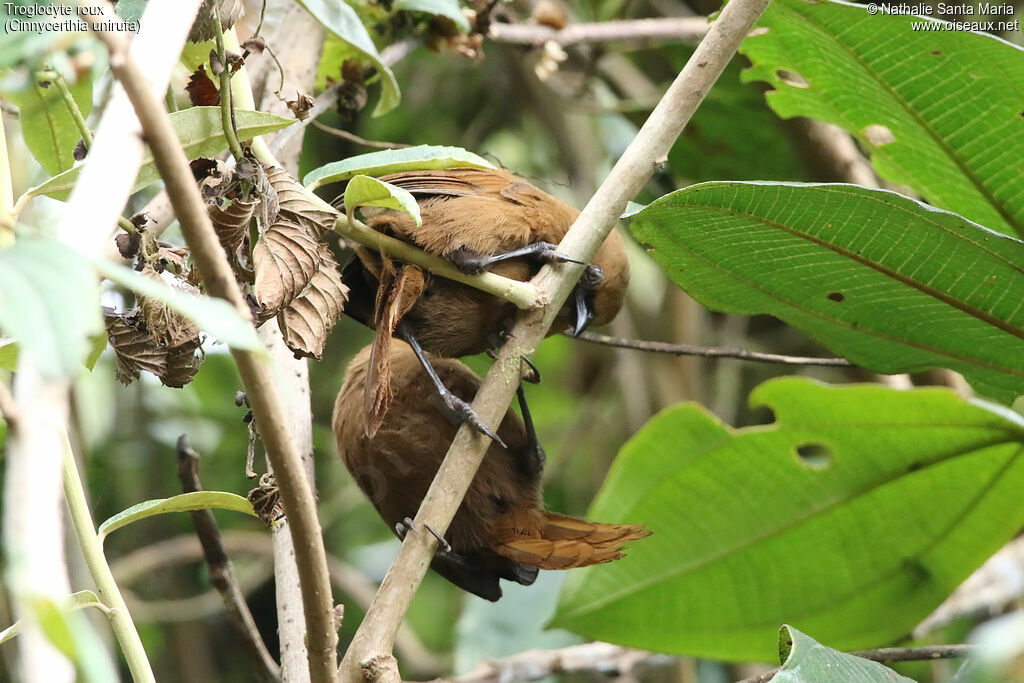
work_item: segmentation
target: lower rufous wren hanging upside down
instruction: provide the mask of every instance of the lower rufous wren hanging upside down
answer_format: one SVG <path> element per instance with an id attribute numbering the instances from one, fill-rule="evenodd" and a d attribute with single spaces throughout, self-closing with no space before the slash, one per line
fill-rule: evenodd
<path id="1" fill-rule="evenodd" d="M 504 169 L 458 168 L 397 173 L 380 178 L 410 192 L 417 199 L 423 223 L 419 226 L 406 212 L 386 211 L 367 220 L 369 227 L 447 259 L 466 274 L 487 270 L 522 282 L 531 279 L 544 263 L 573 261 L 554 250 L 580 212 Z M 377 330 L 366 389 L 367 433 L 373 435 L 383 419 L 391 399 L 388 367 L 392 334 L 409 343 L 425 363 L 420 349 L 445 357 L 472 355 L 496 347 L 515 319 L 516 306 L 468 286 L 430 274 L 413 265 L 394 263 L 371 249 L 361 248 L 342 276 L 350 291 L 345 314 Z M 630 276 L 623 239 L 614 230 L 599 248 L 548 334 L 569 330 L 578 335 L 589 323 L 605 324 L 618 314 Z M 435 387 L 444 400 L 447 414 L 470 422 L 477 430 L 494 437 L 469 408 L 435 379 Z"/>
<path id="2" fill-rule="evenodd" d="M 544 455 L 537 443 L 527 411 L 525 423 L 510 409 L 496 430 L 505 446 L 493 441 L 431 564 L 434 570 L 459 587 L 494 602 L 501 597 L 499 578 L 532 585 L 540 569 L 569 569 L 621 559 L 623 544 L 650 534 L 640 525 L 589 522 L 543 510 L 541 482 Z M 334 407 L 333 426 L 338 448 L 346 467 L 382 517 L 401 538 L 409 531 L 411 522 L 458 429 L 429 397 L 436 396 L 431 380 L 408 344 L 396 340 L 391 349 L 393 402 L 375 436 L 366 435 L 366 410 L 362 399 L 372 350 L 367 346 L 352 360 Z M 471 401 L 481 381 L 466 365 L 457 360 L 432 357 L 433 366 L 441 380 L 460 400 Z"/>

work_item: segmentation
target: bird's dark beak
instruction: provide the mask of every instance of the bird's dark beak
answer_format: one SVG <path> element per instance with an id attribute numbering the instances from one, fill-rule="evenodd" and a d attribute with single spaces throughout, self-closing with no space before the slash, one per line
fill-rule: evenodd
<path id="1" fill-rule="evenodd" d="M 594 317 L 594 315 L 589 300 L 593 294 L 582 286 L 577 286 L 574 291 L 575 303 L 575 320 L 571 331 L 571 335 L 574 339 L 584 332 Z"/>

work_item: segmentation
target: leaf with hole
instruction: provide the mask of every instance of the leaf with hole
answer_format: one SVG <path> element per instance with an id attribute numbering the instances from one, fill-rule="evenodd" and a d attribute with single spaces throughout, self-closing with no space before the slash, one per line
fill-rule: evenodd
<path id="1" fill-rule="evenodd" d="M 80 254 L 54 239 L 22 236 L 10 247 L 0 251 L 0 331 L 18 341 L 21 353 L 31 356 L 40 371 L 47 376 L 73 376 L 79 372 L 91 346 L 89 338 L 102 329 L 99 311 L 99 283 L 94 270 Z"/>
<path id="2" fill-rule="evenodd" d="M 413 218 L 417 226 L 423 225 L 418 204 L 413 196 L 408 190 L 365 175 L 357 175 L 350 180 L 346 187 L 344 197 L 345 213 L 351 217 L 355 209 L 361 206 L 372 206 L 388 208 L 407 213 Z"/>
<path id="3" fill-rule="evenodd" d="M 395 150 L 384 150 L 351 157 L 337 162 L 332 162 L 310 172 L 303 178 L 303 184 L 312 189 L 328 183 L 339 182 L 361 174 L 376 177 L 398 172 L 414 170 L 435 170 L 461 167 L 494 168 L 493 164 L 482 158 L 461 148 L 455 147 L 422 145 Z"/>
<path id="4" fill-rule="evenodd" d="M 883 13 L 869 14 L 864 6 L 830 1 L 778 0 L 769 6 L 758 25 L 765 28 L 746 39 L 740 50 L 754 64 L 745 74 L 746 80 L 766 81 L 775 88 L 767 93 L 768 103 L 784 118 L 804 116 L 835 123 L 850 132 L 865 146 L 878 173 L 892 182 L 906 184 L 931 203 L 963 215 L 991 229 L 1024 238 L 1024 179 L 1019 162 L 1024 156 L 1024 49 L 991 36 L 969 31 L 913 31 L 914 23 L 932 23 L 936 20 Z"/>
<path id="5" fill-rule="evenodd" d="M 193 511 L 204 509 L 220 509 L 240 512 L 253 516 L 257 516 L 250 502 L 245 498 L 234 493 L 219 491 L 197 491 L 177 495 L 169 498 L 149 500 L 135 505 L 109 518 L 99 526 L 98 534 L 101 541 L 110 533 L 140 520 L 165 513 Z"/>
<path id="6" fill-rule="evenodd" d="M 904 677 L 879 663 L 832 649 L 819 643 L 809 636 L 788 625 L 783 625 L 779 633 L 779 657 L 782 665 L 778 673 L 771 679 L 773 683 L 914 683 L 911 679 Z"/>
<path id="7" fill-rule="evenodd" d="M 773 315 L 803 330 L 828 348 L 869 369 L 883 373 L 913 372 L 935 367 L 952 369 L 964 374 L 981 393 L 1008 403 L 1024 391 L 1024 308 L 1015 292 L 1024 292 L 1024 243 L 985 229 L 957 215 L 935 209 L 890 192 L 849 185 L 820 185 L 727 182 L 695 185 L 659 198 L 631 219 L 630 228 L 635 238 L 651 247 L 650 254 L 676 283 L 710 309 L 732 313 Z"/>
<path id="8" fill-rule="evenodd" d="M 651 650 L 729 660 L 774 660 L 779 624 L 790 623 L 837 649 L 876 647 L 903 637 L 1024 524 L 1020 492 L 1024 485 L 1024 418 L 996 405 L 965 402 L 946 389 L 894 390 L 875 385 L 828 386 L 800 378 L 782 378 L 760 385 L 751 396 L 751 405 L 773 410 L 775 423 L 736 429 L 727 427 L 698 404 L 680 404 L 658 414 L 623 447 L 588 515 L 605 523 L 644 523 L 653 535 L 630 546 L 625 560 L 569 572 L 552 624 L 584 636 Z M 828 465 L 805 463 L 798 454 L 805 445 L 828 454 Z"/>
<path id="9" fill-rule="evenodd" d="M 328 30 L 356 50 L 366 59 L 373 63 L 379 73 L 382 87 L 381 95 L 372 115 L 379 116 L 393 110 L 400 102 L 400 93 L 397 81 L 392 71 L 382 60 L 369 34 L 354 10 L 344 0 L 298 0 L 301 5 Z"/>
<path id="10" fill-rule="evenodd" d="M 220 107 L 193 107 L 169 114 L 175 132 L 189 159 L 215 156 L 227 148 L 221 123 Z M 292 124 L 292 120 L 262 112 L 240 110 L 235 112 L 239 140 L 245 140 L 274 131 Z M 47 196 L 66 201 L 81 171 L 81 164 L 63 172 L 26 192 L 30 196 Z M 137 191 L 157 182 L 160 178 L 151 153 L 146 151 L 133 190 Z"/>

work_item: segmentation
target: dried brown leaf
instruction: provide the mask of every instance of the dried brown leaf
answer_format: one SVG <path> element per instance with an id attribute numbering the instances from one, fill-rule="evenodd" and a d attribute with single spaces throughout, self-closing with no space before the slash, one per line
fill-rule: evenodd
<path id="1" fill-rule="evenodd" d="M 285 343 L 297 357 L 313 357 L 319 359 L 322 355 L 327 338 L 344 307 L 348 292 L 347 286 L 343 284 L 338 266 L 329 248 L 325 244 L 319 243 L 319 267 L 311 280 L 307 289 L 282 312 L 282 326 Z"/>
<path id="2" fill-rule="evenodd" d="M 168 308 L 163 302 L 139 295 L 137 299 L 140 310 L 141 321 L 158 344 L 173 348 L 195 341 L 198 347 L 199 329 L 195 324 L 178 313 Z M 147 264 L 140 273 L 146 277 L 163 282 L 163 278 L 157 273 L 151 265 Z M 176 289 L 195 292 L 194 288 L 184 282 L 180 282 Z"/>
<path id="3" fill-rule="evenodd" d="M 140 371 L 145 370 L 157 376 L 163 375 L 166 370 L 166 350 L 158 345 L 140 323 L 138 308 L 123 314 L 117 314 L 104 311 L 105 323 L 109 342 L 114 351 L 117 360 L 116 377 L 122 384 L 127 385 L 140 377 Z"/>
<path id="4" fill-rule="evenodd" d="M 205 65 L 199 65 L 199 67 L 191 74 L 185 88 L 192 106 L 215 106 L 219 104 L 220 100 L 220 95 L 217 87 L 211 78 L 207 75 Z"/>
<path id="5" fill-rule="evenodd" d="M 244 240 L 248 236 L 249 224 L 259 203 L 257 199 L 252 198 L 246 201 L 238 200 L 227 200 L 226 205 L 212 204 L 208 205 L 208 212 L 219 240 L 226 253 L 233 256 Z"/>
<path id="6" fill-rule="evenodd" d="M 337 213 L 332 211 L 326 211 L 311 203 L 306 197 L 304 188 L 282 168 L 267 166 L 265 168 L 269 182 L 276 192 L 279 204 L 279 209 L 281 217 L 300 224 L 312 231 L 316 237 L 320 237 L 333 226 Z"/>
<path id="7" fill-rule="evenodd" d="M 203 359 L 199 340 L 196 338 L 180 345 L 166 348 L 166 371 L 158 377 L 165 386 L 176 388 L 180 388 L 189 383 L 197 372 Z M 196 351 L 200 352 L 197 356 Z"/>
<path id="8" fill-rule="evenodd" d="M 307 228 L 282 218 L 261 235 L 253 251 L 255 275 L 254 291 L 258 302 L 264 309 L 264 320 L 274 315 L 300 295 L 319 268 L 320 258 L 318 251 L 319 243 Z"/>

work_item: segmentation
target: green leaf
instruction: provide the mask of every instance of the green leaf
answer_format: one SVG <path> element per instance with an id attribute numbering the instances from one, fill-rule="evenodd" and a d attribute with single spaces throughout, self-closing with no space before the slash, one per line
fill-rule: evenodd
<path id="1" fill-rule="evenodd" d="M 1024 485 L 1024 421 L 1008 410 L 963 401 L 944 388 L 898 391 L 871 384 L 831 387 L 801 378 L 782 378 L 760 385 L 751 396 L 752 406 L 772 409 L 776 422 L 732 430 L 696 403 L 673 406 L 656 416 L 623 447 L 588 515 L 603 522 L 643 522 L 654 534 L 630 546 L 625 560 L 570 572 L 552 624 L 591 638 L 659 651 L 730 660 L 774 660 L 778 624 L 791 623 L 838 649 L 876 647 L 905 635 L 1024 524 L 1020 492 Z"/>
<path id="2" fill-rule="evenodd" d="M 104 260 L 96 260 L 96 268 L 102 276 L 145 296 L 162 302 L 170 308 L 193 321 L 204 331 L 231 347 L 260 352 L 266 351 L 251 322 L 246 320 L 225 300 L 207 296 L 190 294 L 144 276 L 125 266 Z"/>
<path id="3" fill-rule="evenodd" d="M 30 151 L 46 172 L 52 176 L 74 166 L 73 150 L 82 137 L 56 83 L 50 82 L 44 88 L 41 80 L 26 70 L 18 74 L 10 74 L 0 82 L 0 94 L 18 106 L 23 138 Z M 68 84 L 69 90 L 83 117 L 89 116 L 92 104 L 92 70 L 85 70 L 82 77 Z"/>
<path id="4" fill-rule="evenodd" d="M 680 286 L 706 306 L 719 311 L 746 314 L 768 313 L 796 326 L 832 350 L 869 369 L 884 373 L 912 372 L 939 366 L 964 373 L 980 392 L 1008 403 L 1024 391 L 1024 310 L 1016 293 L 1024 292 L 1024 243 L 978 226 L 957 215 L 933 209 L 894 193 L 848 185 L 813 185 L 757 183 L 705 183 L 665 195 L 632 218 L 631 230 L 639 241 L 651 245 L 651 255 Z"/>
<path id="5" fill-rule="evenodd" d="M 0 330 L 17 341 L 21 351 L 32 357 L 41 373 L 47 376 L 73 376 L 79 372 L 90 348 L 89 337 L 103 329 L 99 309 L 99 284 L 94 271 L 80 254 L 54 239 L 22 236 L 9 248 L 0 251 Z"/>
<path id="6" fill-rule="evenodd" d="M 189 159 L 215 156 L 227 148 L 222 128 L 219 107 L 192 107 L 169 115 L 176 133 Z M 293 121 L 276 115 L 254 111 L 240 110 L 235 112 L 239 139 L 244 140 L 271 132 L 290 125 Z M 48 196 L 65 201 L 79 176 L 82 165 L 78 165 L 27 191 L 30 196 Z M 133 192 L 147 187 L 160 179 L 151 153 L 147 151 L 137 177 Z"/>
<path id="7" fill-rule="evenodd" d="M 853 134 L 869 152 L 878 174 L 891 181 L 908 185 L 932 204 L 960 213 L 986 227 L 1024 237 L 1024 178 L 1016 161 L 1024 157 L 1024 119 L 1021 115 L 1024 92 L 1024 49 L 987 35 L 966 31 L 914 31 L 914 23 L 931 23 L 935 20 L 881 13 L 870 15 L 864 6 L 828 1 L 778 0 L 770 5 L 759 22 L 769 30 L 747 39 L 740 50 L 754 63 L 745 79 L 769 82 L 775 89 L 766 95 L 769 103 L 781 117 L 807 116 L 837 124 Z"/>
<path id="8" fill-rule="evenodd" d="M 352 178 L 346 187 L 344 201 L 346 214 L 351 215 L 358 206 L 375 206 L 389 208 L 405 212 L 414 218 L 417 226 L 421 225 L 422 221 L 418 205 L 413 195 L 403 188 L 363 175 L 359 175 Z"/>
<path id="9" fill-rule="evenodd" d="M 322 185 L 345 180 L 361 174 L 375 177 L 410 170 L 435 170 L 461 167 L 494 168 L 493 164 L 482 158 L 461 148 L 444 146 L 421 145 L 395 150 L 386 150 L 355 156 L 325 165 L 308 173 L 302 181 L 310 190 Z"/>
<path id="10" fill-rule="evenodd" d="M 913 683 L 913 681 L 878 663 L 829 648 L 794 628 L 784 624 L 779 632 L 779 654 L 782 667 L 772 679 L 773 683 Z"/>
<path id="11" fill-rule="evenodd" d="M 373 63 L 381 77 L 382 89 L 381 96 L 374 110 L 374 116 L 383 115 L 396 107 L 400 99 L 400 93 L 397 81 L 392 71 L 382 60 L 369 34 L 354 10 L 344 0 L 297 0 L 301 5 L 329 31 L 342 40 L 350 45 L 364 57 Z"/>
<path id="12" fill-rule="evenodd" d="M 101 604 L 95 594 L 90 591 L 81 591 L 58 603 L 46 597 L 36 596 L 22 596 L 23 602 L 28 605 L 47 638 L 77 666 L 82 675 L 82 680 L 92 683 L 103 683 L 118 680 L 115 667 L 107 652 L 92 626 L 78 611 L 88 603 Z M 9 630 L 17 628 L 16 624 Z"/>
<path id="13" fill-rule="evenodd" d="M 16 370 L 19 351 L 17 343 L 9 339 L 2 339 L 0 342 L 0 369 L 12 372 Z"/>
<path id="14" fill-rule="evenodd" d="M 395 0 L 393 8 L 397 10 L 421 12 L 444 17 L 450 20 L 464 33 L 468 33 L 471 28 L 468 20 L 464 14 L 457 0 Z"/>
<path id="15" fill-rule="evenodd" d="M 222 509 L 235 511 L 257 516 L 250 502 L 245 498 L 234 493 L 219 491 L 198 491 L 176 495 L 170 498 L 149 500 L 135 505 L 109 518 L 99 526 L 98 535 L 101 541 L 112 532 L 142 519 L 171 512 L 181 512 L 205 509 Z"/>

